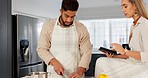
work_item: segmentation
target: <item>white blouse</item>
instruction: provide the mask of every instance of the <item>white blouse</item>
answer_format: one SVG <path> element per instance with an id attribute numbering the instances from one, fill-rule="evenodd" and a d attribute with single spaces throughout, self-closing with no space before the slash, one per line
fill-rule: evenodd
<path id="1" fill-rule="evenodd" d="M 141 56 L 141 61 L 144 62 L 148 62 L 148 20 L 145 18 L 141 16 L 136 25 L 134 26 L 133 24 L 131 27 L 131 31 L 130 32 L 132 33 L 132 37 L 129 43 L 129 44 L 133 51 L 139 51 Z"/>

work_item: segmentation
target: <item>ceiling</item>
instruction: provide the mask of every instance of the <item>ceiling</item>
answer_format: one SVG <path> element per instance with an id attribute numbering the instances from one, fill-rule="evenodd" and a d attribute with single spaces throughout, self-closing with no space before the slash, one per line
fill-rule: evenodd
<path id="1" fill-rule="evenodd" d="M 122 10 L 121 12 L 120 0 L 78 0 L 80 5 L 80 7 L 78 11 L 77 16 L 76 18 L 79 19 L 96 19 L 101 18 L 99 19 L 106 18 L 118 18 L 123 17 Z M 23 14 L 27 15 L 43 17 L 48 18 L 55 18 L 59 16 L 59 10 L 61 5 L 61 1 L 63 0 L 12 0 L 12 14 Z"/>

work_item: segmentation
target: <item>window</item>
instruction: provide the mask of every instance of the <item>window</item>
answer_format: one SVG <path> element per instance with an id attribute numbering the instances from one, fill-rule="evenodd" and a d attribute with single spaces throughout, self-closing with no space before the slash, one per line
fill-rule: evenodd
<path id="1" fill-rule="evenodd" d="M 118 43 L 123 44 L 128 43 L 129 35 L 130 26 L 132 25 L 132 21 L 133 21 L 132 19 L 120 18 L 118 19 L 109 19 L 93 20 L 80 20 L 80 22 L 81 22 L 86 26 L 88 30 L 90 35 L 90 39 L 94 49 L 96 48 L 103 47 L 110 48 L 110 44 L 116 42 L 114 43 Z"/>

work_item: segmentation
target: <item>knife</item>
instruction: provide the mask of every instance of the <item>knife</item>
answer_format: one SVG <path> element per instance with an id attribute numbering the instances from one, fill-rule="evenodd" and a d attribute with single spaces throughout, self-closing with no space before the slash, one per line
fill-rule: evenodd
<path id="1" fill-rule="evenodd" d="M 67 77 L 63 74 L 62 73 L 61 71 L 60 74 L 60 75 L 64 77 L 62 78 L 66 78 Z"/>

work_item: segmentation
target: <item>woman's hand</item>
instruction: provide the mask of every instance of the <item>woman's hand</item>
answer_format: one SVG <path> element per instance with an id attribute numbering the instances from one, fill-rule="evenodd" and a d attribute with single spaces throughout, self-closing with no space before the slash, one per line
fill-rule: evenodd
<path id="1" fill-rule="evenodd" d="M 114 49 L 122 55 L 126 54 L 125 53 L 125 51 L 123 50 L 125 50 L 121 45 L 116 43 L 112 43 L 113 49 Z"/>
<path id="2" fill-rule="evenodd" d="M 108 54 L 106 51 L 105 55 L 110 58 L 116 58 L 125 59 L 130 58 L 128 56 L 124 55 L 118 55 Z"/>
<path id="3" fill-rule="evenodd" d="M 115 55 L 107 52 L 105 52 L 105 55 L 110 58 L 114 58 Z"/>

